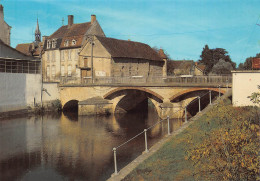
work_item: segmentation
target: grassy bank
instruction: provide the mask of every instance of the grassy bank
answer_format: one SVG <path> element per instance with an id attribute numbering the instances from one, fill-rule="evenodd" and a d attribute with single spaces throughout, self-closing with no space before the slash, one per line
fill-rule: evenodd
<path id="1" fill-rule="evenodd" d="M 197 120 L 185 130 L 172 139 L 153 155 L 145 161 L 134 170 L 124 179 L 125 181 L 134 180 L 189 180 L 233 180 L 237 178 L 248 180 L 258 179 L 256 177 L 259 173 L 259 157 L 258 153 L 259 147 L 259 111 L 252 107 L 236 108 L 232 107 L 229 100 L 224 100 L 221 104 L 217 105 L 212 109 Z M 247 159 L 248 155 L 253 155 L 251 159 Z M 218 138 L 222 138 L 219 144 Z M 221 152 L 223 147 L 224 153 Z M 223 139 L 220 135 L 224 135 Z M 240 175 L 242 171 L 244 175 Z"/>

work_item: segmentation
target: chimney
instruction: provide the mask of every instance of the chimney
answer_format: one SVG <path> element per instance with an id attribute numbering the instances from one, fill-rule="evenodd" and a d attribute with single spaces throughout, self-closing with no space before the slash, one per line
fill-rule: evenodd
<path id="1" fill-rule="evenodd" d="M 0 17 L 3 17 L 4 16 L 3 7 L 0 3 Z"/>
<path id="2" fill-rule="evenodd" d="M 73 25 L 74 17 L 73 15 L 68 15 L 68 25 L 69 27 Z"/>
<path id="3" fill-rule="evenodd" d="M 44 41 L 49 37 L 47 36 L 42 36 L 42 42 L 46 42 Z"/>
<path id="4" fill-rule="evenodd" d="M 91 15 L 91 24 L 93 24 L 96 20 L 96 15 Z"/>

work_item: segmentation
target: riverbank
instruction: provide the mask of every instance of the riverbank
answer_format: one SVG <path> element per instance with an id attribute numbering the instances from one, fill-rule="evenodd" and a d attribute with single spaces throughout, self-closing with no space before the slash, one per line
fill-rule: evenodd
<path id="1" fill-rule="evenodd" d="M 59 100 L 53 100 L 55 101 L 50 101 L 42 105 L 44 106 L 42 107 L 38 104 L 37 104 L 33 107 L 28 106 L 27 108 L 20 109 L 12 111 L 0 112 L 0 119 L 13 118 L 15 118 L 21 116 L 28 116 L 44 114 L 50 112 L 60 112 L 61 110 L 61 105 Z"/>
<path id="2" fill-rule="evenodd" d="M 253 113 L 255 111 L 253 107 L 237 108 L 232 107 L 230 100 L 225 99 L 221 104 L 207 107 L 206 113 L 201 116 L 197 115 L 197 120 L 192 122 L 187 128 L 180 133 L 174 136 L 157 151 L 138 166 L 127 176 L 123 180 L 127 181 L 134 180 L 206 180 L 202 177 L 207 175 L 208 173 L 201 174 L 199 167 L 203 168 L 203 165 L 194 164 L 197 160 L 197 164 L 202 161 L 196 158 L 194 158 L 189 154 L 192 153 L 198 157 L 203 157 L 203 153 L 199 156 L 193 153 L 195 152 L 199 152 L 200 147 L 205 141 L 213 136 L 216 131 L 221 130 L 226 131 L 223 133 L 229 135 L 229 131 L 224 130 L 230 130 L 231 134 L 234 126 L 241 123 L 244 120 L 256 120 Z M 249 170 L 250 174 L 254 175 L 258 175 L 256 172 L 259 167 L 259 159 L 258 163 L 254 163 L 256 166 L 255 170 Z M 252 145 L 259 145 L 257 139 L 252 140 Z M 256 134 L 260 127 L 254 128 L 253 133 Z M 252 168 L 243 166 L 243 171 Z M 238 163 L 234 163 L 235 167 L 244 164 Z M 236 120 L 236 123 L 229 121 L 229 118 Z M 205 158 L 205 154 L 203 159 L 206 159 L 206 164 L 211 158 Z M 229 142 L 236 138 L 230 137 Z M 209 166 L 205 164 L 204 168 L 206 172 L 205 166 Z M 226 123 L 221 121 L 226 120 Z M 228 174 L 232 175 L 232 173 L 228 173 Z M 239 173 L 242 172 L 238 170 Z"/>

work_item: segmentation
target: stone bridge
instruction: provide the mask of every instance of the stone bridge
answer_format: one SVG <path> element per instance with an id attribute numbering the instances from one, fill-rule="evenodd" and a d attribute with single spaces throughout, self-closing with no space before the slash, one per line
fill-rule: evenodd
<path id="1" fill-rule="evenodd" d="M 231 83 L 230 79 L 224 78 L 218 79 L 218 81 L 207 78 L 207 81 L 204 76 L 201 80 L 192 81 L 187 78 L 181 82 L 174 81 L 154 82 L 144 82 L 146 83 L 138 82 L 134 83 L 129 81 L 124 83 L 106 82 L 101 83 L 96 81 L 92 84 L 84 82 L 72 81 L 60 84 L 60 95 L 61 103 L 64 109 L 68 108 L 73 104 L 78 106 L 79 115 L 100 114 L 128 112 L 140 104 L 148 100 L 150 100 L 154 105 L 160 117 L 164 118 L 168 115 L 171 117 L 183 117 L 183 108 L 199 96 L 206 95 L 200 99 L 202 108 L 206 106 L 209 102 L 209 94 L 205 95 L 211 91 L 212 98 L 224 93 L 231 88 Z M 191 107 L 190 113 L 192 116 L 192 109 L 195 110 Z M 178 114 L 174 112 L 179 111 Z"/>

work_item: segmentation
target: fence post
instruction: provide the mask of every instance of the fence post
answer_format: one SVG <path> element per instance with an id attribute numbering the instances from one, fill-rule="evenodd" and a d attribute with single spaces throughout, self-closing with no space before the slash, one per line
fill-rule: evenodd
<path id="1" fill-rule="evenodd" d="M 167 116 L 168 128 L 168 135 L 170 135 L 170 127 L 169 120 L 169 116 Z"/>
<path id="2" fill-rule="evenodd" d="M 221 89 L 219 84 L 219 86 L 219 98 L 220 96 L 220 91 Z"/>
<path id="3" fill-rule="evenodd" d="M 212 104 L 211 91 L 210 89 L 209 91 L 209 95 L 210 101 L 210 106 Z"/>
<path id="4" fill-rule="evenodd" d="M 145 152 L 148 153 L 149 152 L 147 146 L 147 129 L 144 129 L 145 139 Z"/>
<path id="5" fill-rule="evenodd" d="M 187 105 L 185 108 L 185 122 L 187 122 Z"/>
<path id="6" fill-rule="evenodd" d="M 229 83 L 228 79 L 226 79 L 226 91 L 228 91 L 228 83 Z"/>
<path id="7" fill-rule="evenodd" d="M 118 175 L 117 166 L 116 153 L 116 148 L 113 148 L 114 154 L 114 162 L 115 170 L 114 174 L 117 175 Z"/>
<path id="8" fill-rule="evenodd" d="M 201 112 L 201 106 L 200 101 L 200 97 L 198 97 L 199 107 L 199 112 Z"/>

